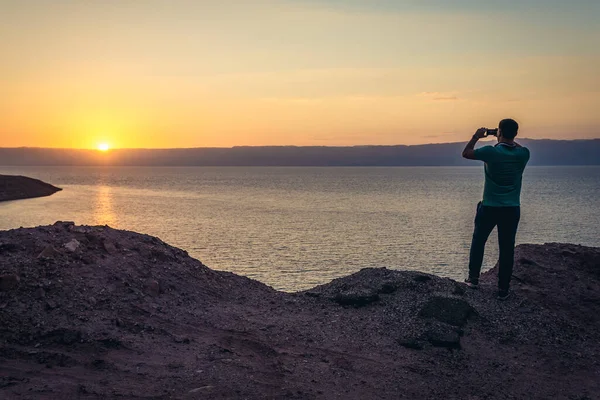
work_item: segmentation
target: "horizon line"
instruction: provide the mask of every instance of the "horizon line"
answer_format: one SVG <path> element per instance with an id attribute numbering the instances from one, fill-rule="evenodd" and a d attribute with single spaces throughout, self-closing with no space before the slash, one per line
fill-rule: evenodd
<path id="1" fill-rule="evenodd" d="M 111 148 L 105 152 L 111 152 L 129 150 L 183 150 L 206 149 L 224 149 L 247 148 L 288 148 L 292 147 L 297 148 L 347 148 L 370 147 L 413 147 L 439 145 L 452 144 L 467 143 L 468 139 L 464 141 L 450 142 L 442 142 L 415 144 L 376 144 L 354 145 L 295 145 L 291 144 L 285 145 L 246 145 L 198 147 L 174 147 L 170 148 L 164 147 L 149 148 L 143 147 L 133 147 Z M 31 149 L 42 150 L 59 150 L 86 151 L 102 152 L 96 148 L 78 148 L 56 147 L 22 146 L 14 147 L 0 147 L 1 150 Z M 600 137 L 596 138 L 580 139 L 553 139 L 547 138 L 535 139 L 523 137 L 518 140 L 537 141 L 550 141 L 559 142 L 564 141 L 568 142 L 585 141 L 591 141 L 600 140 Z M 492 141 L 490 141 L 483 141 L 484 144 Z"/>

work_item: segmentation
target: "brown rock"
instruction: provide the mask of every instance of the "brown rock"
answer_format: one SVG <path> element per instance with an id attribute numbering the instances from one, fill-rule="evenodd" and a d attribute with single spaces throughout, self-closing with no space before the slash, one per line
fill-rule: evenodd
<path id="1" fill-rule="evenodd" d="M 64 228 L 63 229 L 68 231 L 72 229 L 75 225 L 76 224 L 72 221 L 58 221 L 53 224 L 54 227 Z"/>
<path id="2" fill-rule="evenodd" d="M 417 338 L 404 338 L 397 341 L 402 346 L 406 348 L 417 350 L 421 350 L 424 348 L 423 343 L 422 341 Z"/>
<path id="3" fill-rule="evenodd" d="M 145 288 L 145 292 L 150 295 L 155 297 L 159 295 L 160 293 L 160 286 L 157 280 L 149 279 L 150 280 L 146 281 Z"/>
<path id="4" fill-rule="evenodd" d="M 430 326 L 426 333 L 426 338 L 433 346 L 438 347 L 442 347 L 452 349 L 460 349 L 461 347 L 460 339 L 461 335 L 461 331 L 455 327 L 450 325 L 444 324 L 434 324 Z"/>
<path id="5" fill-rule="evenodd" d="M 0 291 L 8 291 L 13 289 L 17 287 L 19 283 L 20 279 L 16 274 L 3 274 L 5 275 L 0 275 Z"/>
<path id="6" fill-rule="evenodd" d="M 188 337 L 184 336 L 175 335 L 173 338 L 174 342 L 177 343 L 189 344 L 190 343 L 190 339 Z"/>
<path id="7" fill-rule="evenodd" d="M 59 253 L 52 245 L 49 245 L 44 248 L 44 250 L 36 257 L 39 258 L 52 258 L 56 257 Z"/>
<path id="8" fill-rule="evenodd" d="M 465 324 L 470 316 L 476 312 L 471 305 L 466 301 L 459 298 L 439 296 L 433 296 L 428 300 L 419 313 L 419 316 L 426 318 L 432 318 L 441 322 L 456 326 L 461 326 Z"/>
<path id="9" fill-rule="evenodd" d="M 349 305 L 357 307 L 361 307 L 370 304 L 379 300 L 379 294 L 373 290 L 369 288 L 352 288 L 351 290 L 343 291 L 336 294 L 332 299 L 332 300 L 341 305 Z"/>
<path id="10" fill-rule="evenodd" d="M 71 228 L 72 233 L 73 232 L 80 233 L 88 233 L 88 228 L 84 226 L 75 226 Z"/>
<path id="11" fill-rule="evenodd" d="M 48 310 L 52 310 L 58 307 L 57 303 L 56 302 L 52 300 L 48 300 L 46 303 L 46 309 Z"/>
<path id="12" fill-rule="evenodd" d="M 79 247 L 80 246 L 80 242 L 75 239 L 72 239 L 72 240 L 65 244 L 64 247 L 71 252 L 75 252 Z"/>
<path id="13" fill-rule="evenodd" d="M 107 253 L 112 255 L 116 253 L 117 251 L 116 247 L 115 246 L 111 241 L 106 240 L 104 241 L 103 242 L 103 246 L 105 250 Z"/>

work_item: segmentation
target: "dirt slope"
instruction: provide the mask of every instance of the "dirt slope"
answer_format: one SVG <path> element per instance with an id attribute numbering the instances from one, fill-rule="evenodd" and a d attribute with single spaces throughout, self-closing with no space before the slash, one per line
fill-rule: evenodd
<path id="1" fill-rule="evenodd" d="M 370 268 L 302 293 L 281 293 L 248 278 L 211 270 L 182 251 L 149 236 L 103 227 L 85 227 L 59 222 L 53 226 L 0 232 L 0 398 L 7 399 L 371 399 L 599 399 L 600 391 L 600 249 L 563 244 L 522 245 L 517 248 L 513 297 L 503 303 L 495 299 L 495 269 L 484 275 L 481 289 L 474 291 L 457 282 L 422 273 Z"/>

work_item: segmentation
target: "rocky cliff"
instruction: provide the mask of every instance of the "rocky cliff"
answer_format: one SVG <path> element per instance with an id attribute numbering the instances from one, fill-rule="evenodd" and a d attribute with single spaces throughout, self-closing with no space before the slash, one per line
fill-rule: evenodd
<path id="1" fill-rule="evenodd" d="M 600 397 L 600 249 L 564 244 L 522 245 L 517 248 L 512 297 L 501 303 L 495 298 L 495 268 L 483 276 L 480 290 L 473 290 L 458 282 L 422 273 L 370 268 L 301 293 L 280 293 L 252 279 L 210 269 L 180 250 L 149 236 L 103 227 L 76 226 L 68 222 L 51 226 L 0 232 L 0 397 L 4 399 L 66 398 L 245 399 L 595 399 Z"/>
<path id="2" fill-rule="evenodd" d="M 61 189 L 39 180 L 22 176 L 0 175 L 0 201 L 6 201 L 49 196 L 63 189 Z"/>

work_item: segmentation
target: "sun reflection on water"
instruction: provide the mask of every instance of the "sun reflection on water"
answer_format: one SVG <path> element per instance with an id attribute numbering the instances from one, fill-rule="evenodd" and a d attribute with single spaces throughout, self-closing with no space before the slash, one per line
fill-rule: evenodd
<path id="1" fill-rule="evenodd" d="M 116 220 L 116 215 L 113 209 L 113 197 L 112 188 L 109 186 L 98 186 L 96 192 L 93 216 L 94 225 L 106 225 L 115 226 Z"/>

